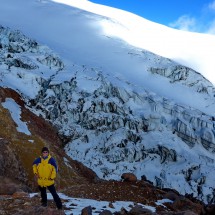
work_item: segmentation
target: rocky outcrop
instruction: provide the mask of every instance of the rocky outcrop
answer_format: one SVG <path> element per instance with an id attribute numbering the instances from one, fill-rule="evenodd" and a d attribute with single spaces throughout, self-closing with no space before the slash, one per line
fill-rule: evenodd
<path id="1" fill-rule="evenodd" d="M 10 145 L 11 145 L 7 140 L 1 139 L 0 140 L 0 149 L 1 147 L 0 156 L 0 176 L 3 177 L 3 176 L 5 177 L 12 178 L 25 184 L 27 183 L 27 176 L 25 168 L 22 165 L 18 157 L 16 152 L 12 149 Z M 1 179 L 1 183 L 5 184 L 4 183 Z"/>
<path id="2" fill-rule="evenodd" d="M 30 191 L 28 187 L 22 182 L 19 181 L 13 177 L 9 176 L 9 177 L 4 176 L 0 176 L 0 195 L 12 195 L 17 192 L 23 191 L 28 192 L 26 191 Z"/>

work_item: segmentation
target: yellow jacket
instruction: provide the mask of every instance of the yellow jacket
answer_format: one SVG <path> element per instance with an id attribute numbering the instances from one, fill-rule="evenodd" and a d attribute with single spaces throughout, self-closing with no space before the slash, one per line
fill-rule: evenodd
<path id="1" fill-rule="evenodd" d="M 46 187 L 54 184 L 54 179 L 56 178 L 57 168 L 56 160 L 49 155 L 45 158 L 44 158 L 41 156 L 34 161 L 33 164 L 33 173 L 38 176 L 38 185 L 42 187 Z"/>

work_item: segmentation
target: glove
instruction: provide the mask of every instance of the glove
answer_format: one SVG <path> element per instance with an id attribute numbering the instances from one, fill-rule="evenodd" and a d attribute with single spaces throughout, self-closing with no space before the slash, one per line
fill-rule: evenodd
<path id="1" fill-rule="evenodd" d="M 36 174 L 35 173 L 34 178 L 37 182 L 38 178 L 38 175 Z"/>

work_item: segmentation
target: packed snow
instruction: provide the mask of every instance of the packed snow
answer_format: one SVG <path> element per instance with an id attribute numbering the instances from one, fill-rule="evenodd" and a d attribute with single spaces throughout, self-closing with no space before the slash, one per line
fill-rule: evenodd
<path id="1" fill-rule="evenodd" d="M 31 133 L 28 128 L 27 125 L 27 123 L 22 121 L 21 118 L 21 112 L 20 108 L 22 108 L 12 99 L 7 98 L 5 102 L 2 103 L 2 106 L 7 109 L 8 109 L 14 121 L 17 125 L 17 131 L 20 132 L 25 133 L 27 135 L 31 135 Z"/>
<path id="2" fill-rule="evenodd" d="M 98 211 L 103 212 L 101 211 L 108 210 L 112 212 L 120 211 L 123 208 L 128 211 L 134 206 L 134 202 L 117 201 L 112 203 L 112 205 L 110 208 L 110 202 L 106 201 L 98 201 L 90 199 L 74 198 L 69 197 L 62 193 L 59 193 L 59 197 L 66 202 L 62 204 L 65 209 L 64 211 L 66 215 L 70 215 L 71 213 L 74 215 L 80 215 L 82 210 L 90 205 L 92 209 L 92 215 L 94 215 L 98 214 Z M 161 205 L 165 207 L 162 203 L 169 202 L 173 202 L 167 199 L 163 199 L 156 202 L 154 203 L 157 205 Z M 155 207 L 139 204 L 137 205 L 141 205 L 144 208 L 148 209 L 154 212 L 156 211 Z M 49 192 L 47 195 L 48 200 L 53 200 L 53 198 Z M 34 197 L 35 195 L 39 195 L 36 193 L 32 193 L 29 197 Z"/>

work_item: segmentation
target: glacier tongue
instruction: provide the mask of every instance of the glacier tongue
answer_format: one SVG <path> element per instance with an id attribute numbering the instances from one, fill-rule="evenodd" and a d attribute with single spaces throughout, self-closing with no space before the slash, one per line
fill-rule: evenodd
<path id="1" fill-rule="evenodd" d="M 148 90 L 145 86 L 138 86 L 124 79 L 120 76 L 114 76 L 101 69 L 73 64 L 72 68 L 66 68 L 62 60 L 48 48 L 26 37 L 20 31 L 12 31 L 8 28 L 0 27 L 0 75 L 2 87 L 9 87 L 16 90 L 23 95 L 30 109 L 36 113 L 40 114 L 57 128 L 61 137 L 64 141 L 67 154 L 73 158 L 79 160 L 92 169 L 102 178 L 119 180 L 123 172 L 133 172 L 139 179 L 145 176 L 157 186 L 164 187 L 169 187 L 177 190 L 183 194 L 188 193 L 193 193 L 195 197 L 207 202 L 213 201 L 214 197 L 213 182 L 215 141 L 214 136 L 214 118 L 210 110 L 214 109 L 214 89 L 210 82 L 193 70 L 146 51 L 132 57 L 143 57 L 147 66 L 146 70 L 152 78 L 163 81 L 173 86 L 179 86 L 189 91 L 211 109 L 206 113 L 193 107 L 181 104 Z M 132 50 L 129 55 L 136 51 Z"/>
<path id="2" fill-rule="evenodd" d="M 106 179 L 114 179 L 119 180 L 123 172 L 132 172 L 136 174 L 139 179 L 144 175 L 156 185 L 162 187 L 170 187 L 176 189 L 183 194 L 188 193 L 192 193 L 198 198 L 206 202 L 213 200 L 213 193 L 214 149 L 215 145 L 214 136 L 214 118 L 196 109 L 174 103 L 174 101 L 161 97 L 156 94 L 143 90 L 140 94 L 133 88 L 131 83 L 125 82 L 119 79 L 114 84 L 108 75 L 104 75 L 99 71 L 78 66 L 74 66 L 73 76 L 70 80 L 60 83 L 58 83 L 54 80 L 42 90 L 34 100 L 32 108 L 38 109 L 44 113 L 44 117 L 50 120 L 58 129 L 61 136 L 65 143 L 65 149 L 69 156 L 82 162 L 96 172 L 99 177 Z"/>

